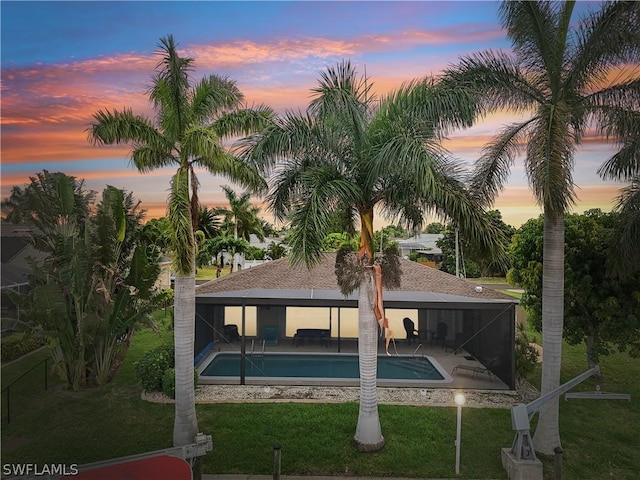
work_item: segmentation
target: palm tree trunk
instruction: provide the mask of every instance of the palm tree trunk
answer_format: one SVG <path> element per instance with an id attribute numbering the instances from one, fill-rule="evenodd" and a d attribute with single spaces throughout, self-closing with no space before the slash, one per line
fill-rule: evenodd
<path id="1" fill-rule="evenodd" d="M 541 392 L 542 396 L 560 386 L 564 309 L 564 214 L 553 216 L 545 212 L 544 223 L 543 256 L 544 260 L 543 269 L 542 316 L 543 356 Z M 557 397 L 541 408 L 539 419 L 533 440 L 535 450 L 543 454 L 552 455 L 556 447 L 561 447 L 559 431 L 559 398 Z"/>
<path id="2" fill-rule="evenodd" d="M 239 263 L 239 254 L 236 252 L 234 252 L 232 265 L 231 272 L 236 271 Z M 235 218 L 234 227 L 234 239 L 237 240 L 238 238 L 238 229 L 237 222 L 238 222 L 237 218 Z"/>
<path id="3" fill-rule="evenodd" d="M 173 438 L 174 446 L 178 446 L 193 443 L 198 429 L 195 408 L 194 373 L 194 345 L 195 323 L 195 271 L 193 267 L 191 273 L 187 275 L 177 275 L 175 281 L 174 312 L 175 371 L 176 380 L 175 391 L 175 414 Z"/>
<path id="4" fill-rule="evenodd" d="M 360 451 L 375 451 L 383 448 L 385 440 L 382 435 L 378 412 L 377 385 L 377 359 L 378 329 L 373 310 L 373 280 L 370 275 L 366 275 L 360 287 L 358 303 L 359 339 L 358 349 L 359 353 L 360 387 L 360 400 L 358 421 L 354 439 Z"/>

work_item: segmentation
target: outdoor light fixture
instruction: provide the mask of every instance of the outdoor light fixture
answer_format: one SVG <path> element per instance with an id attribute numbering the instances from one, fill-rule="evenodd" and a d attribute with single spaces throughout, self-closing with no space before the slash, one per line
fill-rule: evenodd
<path id="1" fill-rule="evenodd" d="M 455 395 L 454 400 L 457 406 L 457 422 L 456 443 L 455 441 L 456 449 L 456 454 L 455 473 L 459 475 L 460 463 L 461 432 L 462 405 L 464 405 L 466 400 L 464 395 L 460 393 Z"/>

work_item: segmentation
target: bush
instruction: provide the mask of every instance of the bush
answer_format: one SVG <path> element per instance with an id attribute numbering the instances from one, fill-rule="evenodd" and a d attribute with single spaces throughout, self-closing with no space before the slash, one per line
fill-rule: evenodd
<path id="1" fill-rule="evenodd" d="M 167 396 L 171 398 L 175 398 L 175 368 L 168 368 L 164 373 L 162 380 L 162 390 Z"/>
<path id="2" fill-rule="evenodd" d="M 136 376 L 137 380 L 146 391 L 163 391 L 163 377 L 166 371 L 174 367 L 175 365 L 174 348 L 173 344 L 168 343 L 160 346 L 146 353 L 135 365 Z"/>
<path id="3" fill-rule="evenodd" d="M 0 350 L 1 352 L 1 359 L 2 363 L 14 360 L 30 352 L 35 350 L 43 345 L 43 342 L 28 335 L 21 333 L 15 333 L 3 338 L 2 337 Z"/>
<path id="4" fill-rule="evenodd" d="M 175 368 L 170 368 L 165 371 L 162 380 L 162 390 L 167 396 L 171 398 L 175 398 Z M 198 373 L 196 369 L 194 369 L 194 388 L 197 384 L 198 378 Z"/>
<path id="5" fill-rule="evenodd" d="M 538 359 L 538 352 L 531 344 L 531 340 L 527 334 L 523 324 L 518 323 L 517 327 L 515 348 L 516 376 L 521 379 L 525 378 L 533 371 Z"/>

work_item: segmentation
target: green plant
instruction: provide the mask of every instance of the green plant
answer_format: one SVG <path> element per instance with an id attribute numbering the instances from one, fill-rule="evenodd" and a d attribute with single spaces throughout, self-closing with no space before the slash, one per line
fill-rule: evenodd
<path id="1" fill-rule="evenodd" d="M 164 371 L 162 378 L 162 390 L 167 396 L 171 398 L 175 398 L 175 368 L 170 368 Z"/>
<path id="2" fill-rule="evenodd" d="M 147 391 L 163 391 L 163 379 L 166 371 L 171 368 L 175 367 L 174 346 L 170 343 L 166 343 L 155 348 L 147 352 L 139 361 L 135 363 L 136 378 L 139 384 Z"/>
<path id="3" fill-rule="evenodd" d="M 517 327 L 515 347 L 516 375 L 520 380 L 526 378 L 533 372 L 538 359 L 538 352 L 532 344 L 532 341 L 527 334 L 524 324 L 518 322 Z"/>
<path id="4" fill-rule="evenodd" d="M 43 342 L 31 336 L 18 332 L 6 337 L 1 340 L 1 359 L 3 363 L 14 360 L 38 348 L 43 345 Z"/>
<path id="5" fill-rule="evenodd" d="M 171 398 L 175 398 L 175 368 L 168 368 L 164 373 L 162 377 L 162 390 L 167 396 Z M 197 384 L 198 378 L 198 374 L 197 369 L 194 368 L 194 388 Z"/>

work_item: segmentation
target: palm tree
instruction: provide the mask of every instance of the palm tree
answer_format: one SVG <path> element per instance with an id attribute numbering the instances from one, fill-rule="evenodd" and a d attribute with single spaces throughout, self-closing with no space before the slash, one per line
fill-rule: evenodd
<path id="1" fill-rule="evenodd" d="M 376 374 L 378 327 L 372 306 L 374 265 L 373 223 L 376 208 L 398 219 L 410 229 L 420 228 L 426 210 L 455 218 L 464 230 L 477 240 L 484 240 L 482 227 L 488 225 L 480 210 L 466 193 L 459 179 L 458 167 L 437 144 L 443 126 L 462 124 L 463 96 L 439 94 L 432 81 L 412 82 L 378 104 L 371 95 L 368 78 L 359 76 L 350 62 L 342 62 L 322 74 L 306 113 L 287 113 L 259 134 L 247 139 L 244 144 L 246 158 L 254 161 L 271 179 L 273 187 L 267 199 L 276 219 L 290 222 L 291 261 L 311 266 L 321 258 L 323 241 L 337 212 L 348 212 L 349 224 L 360 223 L 361 256 L 339 254 L 336 269 L 342 271 L 337 280 L 343 293 L 358 289 L 360 388 L 360 408 L 355 439 L 360 450 L 371 451 L 381 448 L 384 443 L 379 420 L 376 387 Z M 392 268 L 395 259 L 386 255 L 376 259 L 382 261 L 383 279 L 388 285 L 394 283 Z M 467 119 L 474 115 L 469 109 Z"/>
<path id="2" fill-rule="evenodd" d="M 488 205 L 504 186 L 517 152 L 525 149 L 525 166 L 530 184 L 538 203 L 544 210 L 543 336 L 544 356 L 542 374 L 542 395 L 559 387 L 560 378 L 564 292 L 564 214 L 576 197 L 573 177 L 574 153 L 592 125 L 596 125 L 596 133 L 623 140 L 630 138 L 629 119 L 640 106 L 640 83 L 637 64 L 640 47 L 639 21 L 640 3 L 632 2 L 605 3 L 600 10 L 581 20 L 577 29 L 570 26 L 575 2 L 507 1 L 499 7 L 501 22 L 513 44 L 513 55 L 487 51 L 464 57 L 459 64 L 446 71 L 447 81 L 474 88 L 485 112 L 504 109 L 533 114 L 527 120 L 506 126 L 483 151 L 473 178 L 473 187 Z M 549 455 L 560 445 L 558 422 L 558 399 L 542 408 L 534 439 L 536 450 Z"/>
<path id="3" fill-rule="evenodd" d="M 640 138 L 637 133 L 640 129 L 640 112 L 631 112 L 628 118 L 621 119 L 627 124 L 624 135 L 619 135 L 618 140 L 622 147 L 619 152 L 601 166 L 599 173 L 604 179 L 613 179 L 628 182 L 627 186 L 622 189 L 618 197 L 615 208 L 621 213 L 620 227 L 611 250 L 609 270 L 611 274 L 624 278 L 630 277 L 640 269 L 640 225 L 640 157 L 638 153 L 640 149 Z"/>
<path id="4" fill-rule="evenodd" d="M 239 196 L 229 186 L 222 186 L 230 206 L 229 209 L 220 208 L 220 213 L 225 215 L 225 223 L 229 229 L 233 228 L 233 233 L 234 239 L 243 239 L 250 242 L 250 235 L 254 233 L 262 242 L 264 239 L 264 234 L 261 220 L 258 216 L 259 208 L 254 206 L 250 202 L 250 193 L 246 192 Z M 240 253 L 240 249 L 233 255 L 232 273 L 237 267 Z"/>
<path id="5" fill-rule="evenodd" d="M 175 282 L 174 323 L 176 386 L 175 417 L 173 440 L 175 446 L 193 443 L 197 431 L 193 377 L 195 298 L 195 244 L 194 229 L 199 215 L 197 166 L 213 174 L 220 174 L 253 188 L 262 188 L 264 181 L 257 172 L 226 151 L 220 143 L 223 138 L 239 134 L 247 134 L 261 126 L 270 113 L 267 108 L 240 109 L 244 97 L 233 80 L 211 74 L 192 86 L 190 74 L 194 59 L 180 57 L 173 36 L 160 39 L 158 54 L 160 58 L 149 94 L 155 110 L 157 123 L 143 116 L 133 114 L 131 110 L 116 111 L 102 110 L 94 114 L 94 122 L 90 125 L 89 138 L 96 144 L 132 144 L 131 159 L 141 173 L 175 165 L 177 170 L 171 181 L 168 202 L 168 216 L 172 231 L 171 245 L 177 277 Z"/>
<path id="6" fill-rule="evenodd" d="M 205 206 L 200 206 L 198 214 L 198 229 L 203 232 L 205 238 L 210 239 L 221 235 L 222 223 L 221 219 L 219 217 L 224 214 L 224 210 L 217 208 L 209 208 Z"/>

